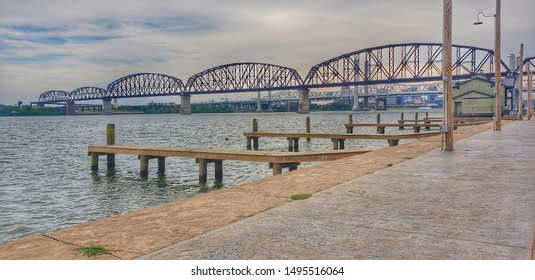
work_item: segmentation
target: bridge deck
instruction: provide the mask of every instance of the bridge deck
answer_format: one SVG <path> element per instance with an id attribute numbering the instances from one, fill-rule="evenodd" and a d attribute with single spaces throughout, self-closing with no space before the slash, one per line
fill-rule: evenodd
<path id="1" fill-rule="evenodd" d="M 222 160 L 233 160 L 257 162 L 267 162 L 272 169 L 274 175 L 282 173 L 281 169 L 287 167 L 291 170 L 295 170 L 300 162 L 309 162 L 334 160 L 371 151 L 373 149 L 359 149 L 331 151 L 317 151 L 293 153 L 284 152 L 268 151 L 225 150 L 219 149 L 188 148 L 184 147 L 139 146 L 123 145 L 100 145 L 100 146 L 88 146 L 88 155 L 92 155 L 92 170 L 98 170 L 98 156 L 103 155 L 130 154 L 137 155 L 140 159 L 140 173 L 147 176 L 148 170 L 148 163 L 149 159 L 158 158 L 158 169 L 161 173 L 165 171 L 165 157 L 178 157 L 195 158 L 199 166 L 199 178 L 201 182 L 206 182 L 206 165 L 214 161 L 216 172 L 216 180 L 222 180 Z"/>

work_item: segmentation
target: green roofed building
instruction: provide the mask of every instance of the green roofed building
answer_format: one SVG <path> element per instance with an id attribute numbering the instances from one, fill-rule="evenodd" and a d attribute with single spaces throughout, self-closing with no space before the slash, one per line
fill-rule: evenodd
<path id="1" fill-rule="evenodd" d="M 493 116 L 494 112 L 495 100 L 494 96 L 495 88 L 495 82 L 482 75 L 477 75 L 469 80 L 454 84 L 453 89 L 454 115 L 463 116 Z M 502 84 L 500 91 L 500 94 L 502 98 L 502 111 L 504 107 L 506 87 Z"/>

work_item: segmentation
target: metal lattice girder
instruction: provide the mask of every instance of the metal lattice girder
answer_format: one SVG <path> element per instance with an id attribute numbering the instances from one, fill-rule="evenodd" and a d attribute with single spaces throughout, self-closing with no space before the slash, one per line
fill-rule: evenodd
<path id="1" fill-rule="evenodd" d="M 437 81 L 442 79 L 442 44 L 436 43 L 410 43 L 408 44 L 398 44 L 381 46 L 360 50 L 339 56 L 321 63 L 312 68 L 305 79 L 304 86 L 309 87 L 316 87 L 362 85 L 415 82 Z M 455 79 L 467 79 L 476 74 L 482 74 L 493 76 L 494 51 L 470 46 L 453 45 L 454 62 L 452 66 Z M 502 65 L 507 72 L 511 72 L 502 60 Z"/>
<path id="2" fill-rule="evenodd" d="M 187 92 L 194 93 L 213 93 L 236 92 L 263 90 L 282 90 L 299 88 L 302 84 L 302 80 L 297 71 L 293 69 L 276 65 L 256 63 L 235 63 L 215 67 L 204 71 L 190 77 L 186 85 Z"/>
<path id="3" fill-rule="evenodd" d="M 106 90 L 102 88 L 96 87 L 81 87 L 79 88 L 74 90 L 70 92 L 70 100 L 76 101 L 77 100 L 88 100 L 101 99 L 106 97 Z"/>
<path id="4" fill-rule="evenodd" d="M 174 77 L 161 74 L 151 73 L 138 73 L 136 74 L 132 74 L 121 78 L 109 84 L 106 91 L 106 98 L 138 97 L 149 96 L 179 95 L 184 92 L 184 86 L 181 80 Z"/>
<path id="5" fill-rule="evenodd" d="M 525 66 L 528 64 L 530 64 L 531 72 L 535 71 L 535 57 L 527 57 L 529 58 L 525 58 L 522 64 Z M 514 72 L 517 73 L 518 73 L 520 65 L 519 67 L 518 65 Z M 526 67 L 524 67 L 524 73 L 525 75 L 528 74 L 526 70 Z"/>
<path id="6" fill-rule="evenodd" d="M 43 93 L 39 96 L 39 98 L 38 102 L 42 103 L 55 102 L 66 102 L 70 100 L 70 93 L 66 91 L 60 90 L 50 90 Z"/>

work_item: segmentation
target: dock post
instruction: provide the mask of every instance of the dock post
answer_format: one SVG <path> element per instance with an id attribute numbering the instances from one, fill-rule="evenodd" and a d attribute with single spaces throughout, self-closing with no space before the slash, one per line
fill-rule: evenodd
<path id="1" fill-rule="evenodd" d="M 246 137 L 247 145 L 246 143 L 246 148 L 247 150 L 251 150 L 252 146 L 251 145 L 251 141 L 252 141 L 251 137 Z"/>
<path id="2" fill-rule="evenodd" d="M 256 117 L 252 122 L 252 128 L 253 132 L 258 132 L 258 123 Z M 253 144 L 253 148 L 254 150 L 258 150 L 258 145 L 259 147 L 258 141 L 258 137 L 254 137 L 252 138 Z"/>
<path id="3" fill-rule="evenodd" d="M 307 115 L 306 122 L 306 133 L 310 133 L 311 131 L 310 117 L 308 116 Z M 306 138 L 306 141 L 310 141 L 312 139 L 310 138 Z"/>
<path id="4" fill-rule="evenodd" d="M 345 139 L 338 139 L 338 143 L 339 149 L 343 150 L 344 148 L 345 150 L 345 146 L 344 142 L 345 144 Z"/>
<path id="5" fill-rule="evenodd" d="M 258 150 L 259 148 L 259 137 L 254 137 L 252 138 L 253 144 L 253 148 L 254 150 Z"/>
<path id="6" fill-rule="evenodd" d="M 203 184 L 207 182 L 207 161 L 204 159 L 196 159 L 196 161 L 199 165 L 199 181 L 202 185 Z"/>
<path id="7" fill-rule="evenodd" d="M 418 121 L 418 112 L 415 112 L 415 122 L 417 125 Z"/>
<path id="8" fill-rule="evenodd" d="M 289 137 L 287 138 L 288 142 L 288 150 L 289 152 L 293 152 L 293 139 Z"/>
<path id="9" fill-rule="evenodd" d="M 274 177 L 276 175 L 282 174 L 282 164 L 278 163 L 270 163 L 269 166 L 273 169 L 273 173 Z"/>
<path id="10" fill-rule="evenodd" d="M 106 131 L 106 145 L 115 145 L 115 125 L 113 124 L 107 124 Z M 115 166 L 115 154 L 108 154 L 107 157 L 107 168 L 112 170 Z"/>
<path id="11" fill-rule="evenodd" d="M 215 182 L 217 183 L 221 183 L 223 180 L 223 160 L 214 160 L 215 172 Z"/>
<path id="12" fill-rule="evenodd" d="M 346 126 L 346 132 L 349 133 L 353 133 L 353 126 Z M 348 122 L 350 125 L 353 124 L 353 118 L 352 114 L 349 114 L 349 117 Z"/>
<path id="13" fill-rule="evenodd" d="M 380 134 L 384 134 L 385 132 L 385 127 L 383 126 L 377 126 L 377 133 Z M 381 117 L 380 113 L 378 113 L 377 116 L 377 124 L 378 124 L 382 123 L 380 121 Z"/>
<path id="14" fill-rule="evenodd" d="M 149 158 L 148 156 L 142 155 L 140 157 L 140 176 L 144 177 L 148 176 Z"/>
<path id="15" fill-rule="evenodd" d="M 99 155 L 94 153 L 92 153 L 91 156 L 91 170 L 94 171 L 98 171 Z"/>
<path id="16" fill-rule="evenodd" d="M 413 128 L 414 133 L 420 133 L 420 126 L 419 128 L 418 124 L 417 122 Z"/>
<path id="17" fill-rule="evenodd" d="M 399 139 L 390 139 L 392 140 L 387 140 L 390 147 L 391 146 L 397 146 L 399 142 Z"/>
<path id="18" fill-rule="evenodd" d="M 258 132 L 258 123 L 256 117 L 254 120 L 253 118 L 252 125 L 252 131 L 254 132 Z"/>
<path id="19" fill-rule="evenodd" d="M 299 138 L 293 138 L 293 148 L 294 152 L 298 152 L 299 150 Z"/>
<path id="20" fill-rule="evenodd" d="M 333 143 L 333 150 L 338 150 L 339 146 L 338 145 L 338 139 L 334 138 L 332 139 L 331 139 Z"/>
<path id="21" fill-rule="evenodd" d="M 403 126 L 404 122 L 404 112 L 401 112 L 399 124 L 400 122 Z M 404 129 L 404 127 L 402 126 L 400 126 L 399 129 Z"/>
<path id="22" fill-rule="evenodd" d="M 165 157 L 158 157 L 158 173 L 162 174 L 165 173 Z"/>

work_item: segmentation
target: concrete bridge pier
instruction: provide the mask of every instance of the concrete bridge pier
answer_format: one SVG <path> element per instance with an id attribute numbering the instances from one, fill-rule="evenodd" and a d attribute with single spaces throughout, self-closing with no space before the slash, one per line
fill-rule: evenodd
<path id="1" fill-rule="evenodd" d="M 305 114 L 310 113 L 309 102 L 309 95 L 310 89 L 305 88 L 303 89 L 298 89 L 299 102 L 298 107 L 298 113 Z"/>
<path id="2" fill-rule="evenodd" d="M 181 103 L 180 114 L 183 115 L 190 115 L 192 111 L 191 110 L 191 95 L 187 94 L 185 95 L 181 95 Z"/>
<path id="3" fill-rule="evenodd" d="M 360 105 L 358 101 L 359 98 L 356 94 L 355 99 L 355 104 L 353 107 L 353 111 L 370 111 L 369 102 L 369 96 L 362 96 L 363 100 L 363 102 L 362 106 Z"/>
<path id="4" fill-rule="evenodd" d="M 69 115 L 76 115 L 76 109 L 75 102 L 73 101 L 67 101 L 66 106 L 66 114 Z"/>
<path id="5" fill-rule="evenodd" d="M 382 110 L 386 110 L 386 97 L 381 97 L 377 96 L 375 100 L 375 110 L 377 111 Z"/>
<path id="6" fill-rule="evenodd" d="M 112 100 L 108 98 L 104 98 L 106 99 L 101 99 L 103 100 L 103 104 L 102 113 L 104 115 L 112 115 Z"/>

